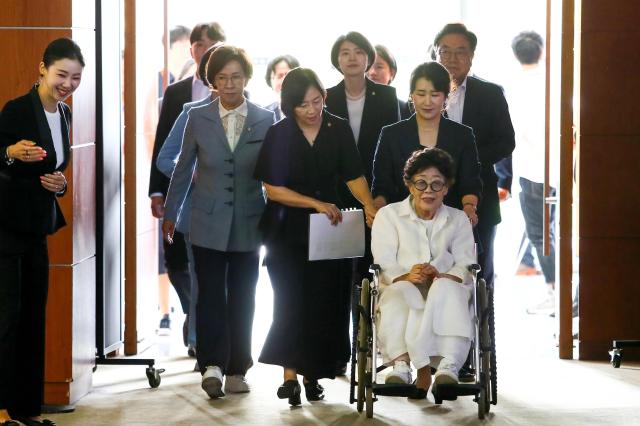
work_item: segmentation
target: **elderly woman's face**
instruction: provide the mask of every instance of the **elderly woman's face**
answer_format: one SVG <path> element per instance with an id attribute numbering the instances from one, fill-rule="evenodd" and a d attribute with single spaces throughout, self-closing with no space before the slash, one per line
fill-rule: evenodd
<path id="1" fill-rule="evenodd" d="M 247 78 L 240 63 L 235 60 L 231 60 L 214 76 L 215 84 L 215 88 L 222 103 L 225 108 L 232 109 L 240 105 L 244 99 L 244 89 L 247 83 Z"/>
<path id="2" fill-rule="evenodd" d="M 408 184 L 408 189 L 413 197 L 416 213 L 421 217 L 425 219 L 431 219 L 443 202 L 444 197 L 447 193 L 448 189 L 445 178 L 439 170 L 435 167 L 431 167 L 420 171 L 413 176 Z"/>
<path id="3" fill-rule="evenodd" d="M 338 63 L 342 72 L 345 76 L 360 76 L 364 74 L 368 64 L 368 57 L 366 51 L 350 41 L 346 40 L 341 44 L 338 55 Z"/>

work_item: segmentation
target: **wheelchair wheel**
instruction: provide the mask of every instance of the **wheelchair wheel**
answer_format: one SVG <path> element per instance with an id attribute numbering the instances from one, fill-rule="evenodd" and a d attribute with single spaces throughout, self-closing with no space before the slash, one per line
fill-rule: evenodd
<path id="1" fill-rule="evenodd" d="M 488 412 L 488 408 L 489 402 L 484 388 L 482 388 L 477 397 L 479 399 L 477 400 L 478 406 L 478 417 L 481 421 L 485 418 L 485 414 Z"/>
<path id="2" fill-rule="evenodd" d="M 366 373 L 367 355 L 369 351 L 369 305 L 370 290 L 368 279 L 363 279 L 360 294 L 360 302 L 358 308 L 358 312 L 359 316 L 358 325 L 357 352 L 357 411 L 362 412 L 364 407 L 366 396 L 366 388 L 371 386 Z"/>
<path id="3" fill-rule="evenodd" d="M 489 303 L 487 312 L 490 338 L 491 338 L 490 345 L 490 370 L 489 368 L 490 376 L 489 378 L 490 382 L 490 392 L 489 397 L 492 405 L 496 405 L 498 400 L 497 385 L 497 369 L 496 352 L 495 329 L 495 315 L 494 306 L 493 289 L 488 287 L 488 303 Z"/>
<path id="4" fill-rule="evenodd" d="M 371 386 L 368 386 L 366 390 L 366 417 L 368 418 L 372 418 L 373 416 L 373 408 L 374 400 L 372 388 Z"/>

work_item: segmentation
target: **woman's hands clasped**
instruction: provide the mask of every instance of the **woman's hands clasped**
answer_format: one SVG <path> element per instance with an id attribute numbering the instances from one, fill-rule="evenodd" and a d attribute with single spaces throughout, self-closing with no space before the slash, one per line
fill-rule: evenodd
<path id="1" fill-rule="evenodd" d="M 419 264 L 413 265 L 406 277 L 406 280 L 416 285 L 426 285 L 431 283 L 434 279 L 438 277 L 439 271 L 432 265 L 428 263 Z"/>
<path id="2" fill-rule="evenodd" d="M 38 162 L 43 160 L 47 156 L 47 152 L 41 147 L 37 146 L 35 142 L 27 140 L 20 140 L 20 141 L 8 147 L 7 153 L 10 158 L 19 160 L 23 162 Z"/>
<path id="3" fill-rule="evenodd" d="M 46 189 L 51 192 L 58 193 L 62 192 L 65 188 L 67 184 L 65 176 L 59 171 L 55 171 L 54 173 L 50 174 L 46 174 L 40 177 L 41 185 Z"/>

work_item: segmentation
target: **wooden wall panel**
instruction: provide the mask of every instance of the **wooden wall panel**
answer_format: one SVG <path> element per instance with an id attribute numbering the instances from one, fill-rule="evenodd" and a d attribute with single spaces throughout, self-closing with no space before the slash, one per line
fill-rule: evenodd
<path id="1" fill-rule="evenodd" d="M 71 31 L 62 29 L 24 29 L 4 28 L 0 26 L 0 57 L 5 64 L 11 64 L 11 67 L 4 67 L 2 77 L 0 81 L 0 107 L 4 106 L 6 102 L 28 92 L 36 82 L 39 74 L 38 65 L 42 58 L 43 51 L 51 40 L 61 37 L 71 37 Z M 4 9 L 0 16 L 4 16 Z"/>
<path id="2" fill-rule="evenodd" d="M 0 26 L 17 27 L 59 27 L 70 28 L 72 23 L 72 4 L 73 0 L 58 0 L 54 1 L 48 0 L 2 0 L 2 13 L 0 13 Z M 82 0 L 85 3 L 93 3 L 91 2 Z"/>
<path id="3" fill-rule="evenodd" d="M 45 382 L 59 383 L 63 382 L 67 383 L 71 381 L 72 375 L 72 353 L 71 349 L 72 345 L 72 304 L 68 302 L 73 298 L 72 276 L 73 272 L 69 266 L 50 267 L 49 280 L 49 292 L 47 308 L 46 348 L 45 367 Z"/>
<path id="4" fill-rule="evenodd" d="M 582 1 L 580 44 L 581 54 L 580 68 L 579 155 L 579 222 L 580 286 L 579 359 L 606 359 L 613 339 L 640 339 L 640 286 L 634 273 L 640 251 L 640 227 L 637 216 L 640 205 L 640 188 L 637 170 L 640 163 L 640 121 L 636 119 L 640 112 L 637 100 L 640 95 L 640 87 L 635 83 L 640 59 L 640 30 L 637 25 L 638 15 L 637 0 L 618 0 L 613 8 L 610 1 Z M 626 359 L 635 352 L 624 350 Z"/>
<path id="5" fill-rule="evenodd" d="M 640 208 L 640 186 L 638 172 L 640 164 L 640 141 L 638 136 L 628 136 L 608 135 L 600 136 L 582 135 L 581 140 L 581 158 L 582 172 L 580 176 L 580 199 L 579 222 L 581 227 L 580 238 L 606 237 L 614 238 L 640 237 L 640 220 L 636 219 Z"/>

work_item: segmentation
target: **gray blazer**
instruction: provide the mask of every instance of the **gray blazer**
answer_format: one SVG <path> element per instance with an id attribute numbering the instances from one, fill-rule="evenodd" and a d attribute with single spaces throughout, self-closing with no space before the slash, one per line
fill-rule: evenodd
<path id="1" fill-rule="evenodd" d="M 165 219 L 175 222 L 180 208 L 186 197 L 192 181 L 192 172 L 197 159 L 196 176 L 193 186 L 190 238 L 193 245 L 221 251 L 254 251 L 261 245 L 261 236 L 258 229 L 258 223 L 265 206 L 261 182 L 252 178 L 255 165 L 265 134 L 274 121 L 274 113 L 247 101 L 248 111 L 243 130 L 233 152 L 229 147 L 219 114 L 219 98 L 211 103 L 189 110 L 183 139 L 182 150 L 171 180 L 165 203 Z"/>

